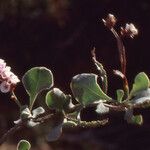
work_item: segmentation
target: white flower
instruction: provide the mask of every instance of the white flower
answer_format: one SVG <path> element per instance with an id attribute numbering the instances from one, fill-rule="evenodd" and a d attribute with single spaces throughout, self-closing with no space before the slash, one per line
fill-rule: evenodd
<path id="1" fill-rule="evenodd" d="M 138 34 L 138 30 L 137 29 L 134 25 L 135 24 L 130 23 L 130 24 L 127 23 L 125 27 L 125 30 L 129 32 L 134 36 Z"/>
<path id="2" fill-rule="evenodd" d="M 7 66 L 3 69 L 3 73 L 2 71 L 1 74 L 2 79 L 5 79 L 9 78 L 12 73 L 10 70 L 11 70 L 11 67 Z"/>
<path id="3" fill-rule="evenodd" d="M 127 36 L 133 38 L 134 38 L 134 36 L 138 35 L 138 29 L 133 25 L 135 24 L 130 23 L 129 25 L 128 22 L 125 26 L 125 28 L 121 27 L 121 33 L 123 36 Z"/>
<path id="4" fill-rule="evenodd" d="M 17 76 L 12 73 L 10 76 L 8 81 L 12 84 L 14 84 L 14 85 L 18 83 L 19 81 L 20 83 L 20 81 Z"/>

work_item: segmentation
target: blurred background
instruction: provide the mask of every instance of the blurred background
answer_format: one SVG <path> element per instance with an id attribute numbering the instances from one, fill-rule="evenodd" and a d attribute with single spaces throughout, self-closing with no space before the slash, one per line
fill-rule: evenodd
<path id="1" fill-rule="evenodd" d="M 130 85 L 131 85 L 135 76 L 138 72 L 143 71 L 150 75 L 150 70 L 149 59 L 150 55 L 149 51 L 150 35 L 150 2 L 147 0 L 138 0 L 134 1 L 128 0 L 71 0 L 0 0 L 0 58 L 6 60 L 7 64 L 11 66 L 14 73 L 18 75 L 20 79 L 27 70 L 35 66 L 44 66 L 50 68 L 54 75 L 55 86 L 59 88 L 66 93 L 71 93 L 69 84 L 74 75 L 85 72 L 89 72 L 98 73 L 91 59 L 91 49 L 95 46 L 98 60 L 102 62 L 108 74 L 109 84 L 109 92 L 111 96 L 115 97 L 115 90 L 122 87 L 122 83 L 120 79 L 114 76 L 112 70 L 120 67 L 116 42 L 113 36 L 103 24 L 101 19 L 106 17 L 107 13 L 113 13 L 118 19 L 118 23 L 116 27 L 124 26 L 127 23 L 133 22 L 139 30 L 139 35 L 133 40 L 127 38 L 124 42 L 126 47 L 127 59 L 127 75 Z M 73 150 L 77 149 L 82 150 L 128 150 L 132 149 L 141 150 L 150 150 L 149 138 L 150 136 L 150 109 L 145 109 L 143 110 L 138 110 L 144 115 L 144 125 L 139 127 L 127 124 L 123 119 L 123 114 L 118 114 L 114 113 L 109 115 L 110 121 L 105 127 L 93 129 L 85 129 L 65 130 L 59 141 L 48 143 L 44 143 L 34 149 L 49 150 Z M 10 95 L 0 93 L 0 135 L 6 132 L 9 128 L 13 126 L 13 120 L 17 120 L 18 116 L 17 106 L 9 99 Z M 26 103 L 28 98 L 21 84 L 17 88 L 17 94 L 22 103 Z M 84 110 L 82 117 L 83 119 L 90 120 L 98 118 L 92 109 L 89 111 Z M 8 142 L 12 144 L 16 142 L 15 135 L 13 139 Z M 0 148 L 5 150 L 8 146 L 7 144 Z M 14 148 L 10 147 L 9 150 Z"/>

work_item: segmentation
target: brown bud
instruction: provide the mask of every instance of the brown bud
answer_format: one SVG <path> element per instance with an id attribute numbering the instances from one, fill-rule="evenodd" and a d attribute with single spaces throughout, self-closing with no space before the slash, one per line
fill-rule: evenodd
<path id="1" fill-rule="evenodd" d="M 114 27 L 117 21 L 116 17 L 112 14 L 108 14 L 106 18 L 107 19 L 102 19 L 102 20 L 104 23 L 104 25 L 111 29 L 112 28 Z"/>
<path id="2" fill-rule="evenodd" d="M 133 25 L 135 24 L 130 23 L 129 25 L 128 22 L 124 28 L 122 26 L 121 29 L 121 34 L 122 36 L 126 36 L 132 38 L 134 38 L 137 34 L 138 36 L 138 29 Z"/>

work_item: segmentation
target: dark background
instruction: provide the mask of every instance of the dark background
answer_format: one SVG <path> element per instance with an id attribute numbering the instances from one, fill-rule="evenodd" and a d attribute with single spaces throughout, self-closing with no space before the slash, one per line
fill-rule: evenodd
<path id="1" fill-rule="evenodd" d="M 71 93 L 69 85 L 72 77 L 77 74 L 85 72 L 90 72 L 97 73 L 96 69 L 91 59 L 91 55 L 90 51 L 95 46 L 98 60 L 103 63 L 108 73 L 109 85 L 109 92 L 111 96 L 115 96 L 114 92 L 116 89 L 121 88 L 121 80 L 115 76 L 113 74 L 112 70 L 120 67 L 116 42 L 113 36 L 104 26 L 101 20 L 103 18 L 109 13 L 113 13 L 118 19 L 117 27 L 123 26 L 127 23 L 133 22 L 139 30 L 139 35 L 133 40 L 127 38 L 124 42 L 126 47 L 127 59 L 127 76 L 131 85 L 135 76 L 138 72 L 143 71 L 150 75 L 149 55 L 150 15 L 150 2 L 145 0 L 114 0 L 116 1 L 110 0 L 0 0 L 0 57 L 6 60 L 7 64 L 11 66 L 14 73 L 18 75 L 20 79 L 27 70 L 35 66 L 44 66 L 50 68 L 54 74 L 55 86 L 67 93 Z M 150 124 L 149 109 L 146 109 L 141 112 L 144 116 L 144 125 L 140 127 L 129 125 L 123 121 L 123 114 L 115 114 L 110 115 L 110 123 L 106 127 L 94 129 L 88 129 L 69 131 L 65 131 L 60 140 L 49 145 L 54 149 L 62 149 L 72 150 L 76 149 L 87 150 L 124 150 L 128 149 L 145 150 L 149 150 L 150 148 L 149 141 L 150 143 Z M 12 118 L 17 120 L 16 108 L 17 108 L 13 102 L 9 100 L 9 95 L 4 94 L 0 94 L 0 116 L 2 120 L 0 124 L 2 134 L 8 128 L 12 126 Z M 27 102 L 27 97 L 21 84 L 17 88 L 17 94 L 19 98 L 23 97 L 21 100 L 22 104 Z M 83 114 L 83 119 L 92 119 L 95 117 L 94 110 Z"/>

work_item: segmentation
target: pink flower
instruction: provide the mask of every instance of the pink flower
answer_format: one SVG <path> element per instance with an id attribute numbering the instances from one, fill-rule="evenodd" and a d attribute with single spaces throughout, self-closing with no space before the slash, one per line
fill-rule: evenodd
<path id="1" fill-rule="evenodd" d="M 3 59 L 0 59 L 0 73 L 4 71 L 2 70 L 5 69 L 6 65 L 6 64 Z"/>
<path id="2" fill-rule="evenodd" d="M 6 93 L 10 91 L 11 87 L 11 86 L 8 82 L 4 81 L 0 84 L 0 90 L 2 93 Z"/>
<path id="3" fill-rule="evenodd" d="M 0 91 L 4 93 L 10 92 L 13 88 L 14 90 L 14 88 L 19 81 L 20 83 L 20 81 L 16 75 L 12 72 L 11 71 L 11 67 L 7 66 L 6 65 L 5 61 L 2 59 L 0 59 L 0 83 L 1 81 L 0 86 Z"/>
<path id="4" fill-rule="evenodd" d="M 12 84 L 14 85 L 18 83 L 19 81 L 20 83 L 20 81 L 16 75 L 12 73 L 10 76 L 8 81 Z"/>
<path id="5" fill-rule="evenodd" d="M 1 77 L 3 80 L 9 78 L 9 77 L 12 73 L 10 70 L 12 69 L 8 66 L 6 66 L 1 73 Z"/>

